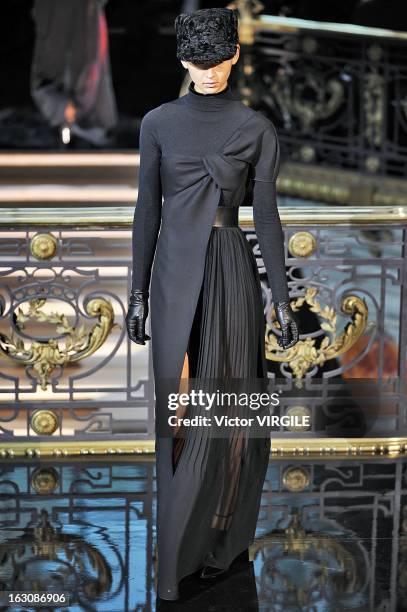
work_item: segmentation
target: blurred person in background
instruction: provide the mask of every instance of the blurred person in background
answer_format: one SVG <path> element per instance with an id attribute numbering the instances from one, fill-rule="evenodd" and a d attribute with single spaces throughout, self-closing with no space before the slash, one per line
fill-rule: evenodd
<path id="1" fill-rule="evenodd" d="M 108 34 L 104 10 L 107 0 L 35 0 L 32 13 L 35 24 L 36 38 L 31 73 L 31 94 L 38 108 L 51 126 L 60 128 L 62 141 L 66 144 L 70 141 L 71 133 L 96 146 L 108 144 L 107 131 L 117 124 L 117 113 L 116 102 L 111 80 L 108 50 Z"/>

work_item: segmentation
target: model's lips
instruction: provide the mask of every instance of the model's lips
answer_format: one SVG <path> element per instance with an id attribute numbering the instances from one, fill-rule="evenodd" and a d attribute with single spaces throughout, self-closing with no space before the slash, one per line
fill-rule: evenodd
<path id="1" fill-rule="evenodd" d="M 205 83 L 206 86 L 215 86 L 219 83 Z"/>

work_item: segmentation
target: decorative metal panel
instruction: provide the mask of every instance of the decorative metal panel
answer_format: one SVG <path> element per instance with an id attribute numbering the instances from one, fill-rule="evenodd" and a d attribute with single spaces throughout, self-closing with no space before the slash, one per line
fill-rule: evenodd
<path id="1" fill-rule="evenodd" d="M 221 601 L 222 594 L 227 593 L 229 605 L 237 608 L 247 590 L 258 602 L 259 608 L 275 611 L 294 607 L 305 610 L 350 609 L 397 611 L 405 608 L 407 488 L 407 463 L 400 461 L 316 461 L 271 461 L 266 475 L 255 537 L 249 549 L 249 558 L 252 563 L 238 573 L 233 571 L 218 584 L 208 589 L 190 579 L 188 589 L 195 606 L 208 601 Z M 155 462 L 151 461 L 106 461 L 86 460 L 72 462 L 0 464 L 0 590 L 46 590 L 51 587 L 70 594 L 70 611 L 94 610 L 118 612 L 156 610 Z M 187 593 L 187 585 L 183 581 L 180 593 Z"/>

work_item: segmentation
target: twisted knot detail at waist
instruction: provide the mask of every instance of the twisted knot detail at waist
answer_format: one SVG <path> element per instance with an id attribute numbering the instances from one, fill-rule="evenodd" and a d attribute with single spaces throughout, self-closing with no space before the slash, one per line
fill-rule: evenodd
<path id="1" fill-rule="evenodd" d="M 239 206 L 243 203 L 251 165 L 256 155 L 258 139 L 255 134 L 260 127 L 257 123 L 253 130 L 249 129 L 242 130 L 242 125 L 235 130 L 226 143 L 219 150 L 201 155 L 186 155 L 181 152 L 166 155 L 165 151 L 161 157 L 161 173 L 164 189 L 164 197 L 171 197 L 183 194 L 187 197 L 197 198 L 199 189 L 203 196 L 212 198 L 214 194 L 210 192 L 211 188 L 222 191 L 224 199 L 222 203 L 232 206 Z M 244 125 L 249 124 L 250 120 L 245 120 Z"/>

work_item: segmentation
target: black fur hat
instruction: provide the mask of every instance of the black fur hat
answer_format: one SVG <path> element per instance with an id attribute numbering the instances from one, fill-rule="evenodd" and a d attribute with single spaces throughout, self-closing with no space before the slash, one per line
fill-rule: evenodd
<path id="1" fill-rule="evenodd" d="M 206 9 L 200 9 L 192 13 L 183 13 L 178 15 L 175 20 L 175 28 L 177 39 L 177 59 L 188 61 L 196 64 L 211 65 L 217 64 L 233 57 L 237 49 L 238 37 L 238 18 L 237 11 L 225 8 L 210 8 Z"/>

